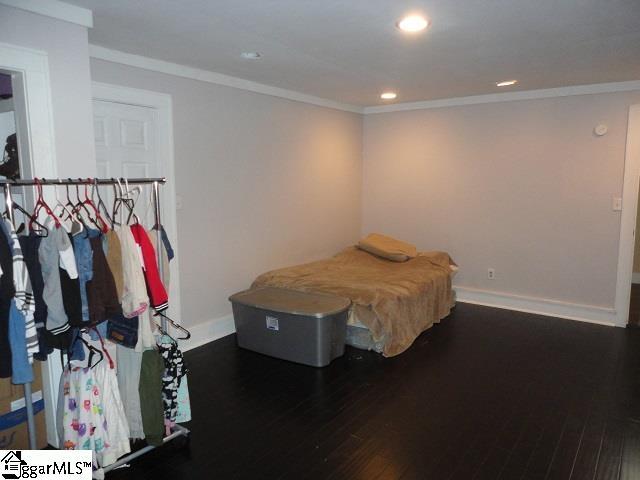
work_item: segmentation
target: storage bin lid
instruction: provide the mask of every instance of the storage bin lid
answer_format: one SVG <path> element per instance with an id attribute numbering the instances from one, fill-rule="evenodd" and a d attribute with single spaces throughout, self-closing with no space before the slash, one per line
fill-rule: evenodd
<path id="1" fill-rule="evenodd" d="M 230 302 L 272 311 L 320 318 L 341 312 L 350 307 L 352 300 L 342 297 L 319 293 L 311 293 L 272 287 L 261 287 L 236 293 L 229 298 Z"/>

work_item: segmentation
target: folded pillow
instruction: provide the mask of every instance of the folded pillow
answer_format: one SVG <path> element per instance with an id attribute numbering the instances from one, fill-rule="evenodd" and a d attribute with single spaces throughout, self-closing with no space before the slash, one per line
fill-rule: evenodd
<path id="1" fill-rule="evenodd" d="M 386 259 L 397 262 L 403 262 L 409 259 L 417 256 L 417 248 L 413 245 L 381 234 L 373 233 L 359 241 L 358 247 L 363 250 Z"/>

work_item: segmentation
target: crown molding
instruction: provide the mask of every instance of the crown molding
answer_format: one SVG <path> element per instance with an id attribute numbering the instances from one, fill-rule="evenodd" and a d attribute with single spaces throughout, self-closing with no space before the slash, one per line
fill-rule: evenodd
<path id="1" fill-rule="evenodd" d="M 110 49 L 96 45 L 89 45 L 89 51 L 92 58 L 185 78 L 234 88 L 319 106 L 366 115 L 392 112 L 416 110 L 527 100 L 594 94 L 622 92 L 640 90 L 640 80 L 561 87 L 556 88 L 509 92 L 413 102 L 363 107 L 305 94 L 295 91 L 268 85 L 206 70 Z M 0 0 L 0 4 L 6 1 L 12 2 L 16 0 Z"/>
<path id="2" fill-rule="evenodd" d="M 622 92 L 640 90 L 640 80 L 572 86 L 544 89 L 501 93 L 462 97 L 423 101 L 364 107 L 363 114 L 373 114 L 404 111 L 428 109 L 513 101 L 539 99 L 580 95 Z"/>
<path id="3" fill-rule="evenodd" d="M 89 28 L 93 28 L 93 15 L 91 10 L 56 0 L 0 0 L 1 4 L 38 14 L 49 17 L 83 26 Z"/>
<path id="4" fill-rule="evenodd" d="M 328 108 L 362 114 L 364 109 L 359 106 L 339 102 L 309 95 L 290 90 L 267 85 L 243 79 L 214 72 L 123 52 L 95 45 L 89 45 L 90 57 L 97 59 L 185 78 L 239 89 Z"/>

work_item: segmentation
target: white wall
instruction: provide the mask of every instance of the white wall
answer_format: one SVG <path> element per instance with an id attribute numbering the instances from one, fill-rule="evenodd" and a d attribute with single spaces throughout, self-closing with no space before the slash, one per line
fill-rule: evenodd
<path id="1" fill-rule="evenodd" d="M 91 60 L 92 79 L 96 81 L 169 93 L 173 97 L 176 182 L 177 195 L 182 196 L 182 208 L 178 213 L 181 283 L 182 321 L 189 326 L 230 314 L 229 295 L 250 285 L 254 277 L 266 270 L 329 256 L 357 240 L 360 232 L 361 196 L 362 116 L 211 84 L 148 71 L 98 60 Z"/>
<path id="2" fill-rule="evenodd" d="M 621 196 L 628 106 L 640 102 L 640 92 L 590 95 L 367 115 L 364 124 L 363 232 L 380 231 L 414 242 L 422 249 L 448 250 L 461 268 L 456 281 L 458 285 L 485 290 L 608 308 L 614 306 L 620 213 L 612 211 L 612 197 Z M 608 124 L 609 134 L 597 138 L 592 130 L 598 122 Z M 487 280 L 488 267 L 496 268 L 496 280 Z"/>
<path id="3" fill-rule="evenodd" d="M 87 28 L 77 25 L 6 6 L 0 4 L 0 42 L 47 52 L 48 57 L 52 99 L 58 176 L 84 177 L 95 175 L 95 155 L 93 141 L 93 125 L 91 109 L 90 79 Z"/>

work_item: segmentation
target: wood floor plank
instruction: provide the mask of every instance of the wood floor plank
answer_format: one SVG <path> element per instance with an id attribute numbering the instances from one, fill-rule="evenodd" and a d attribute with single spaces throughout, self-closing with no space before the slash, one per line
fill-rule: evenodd
<path id="1" fill-rule="evenodd" d="M 613 419 L 606 422 L 604 433 L 600 449 L 598 455 L 596 470 L 595 480 L 617 480 L 620 474 L 624 441 L 624 424 L 622 421 Z"/>
<path id="2" fill-rule="evenodd" d="M 640 424 L 633 422 L 627 422 L 624 435 L 624 444 L 622 452 L 620 480 L 627 480 L 640 479 Z"/>

